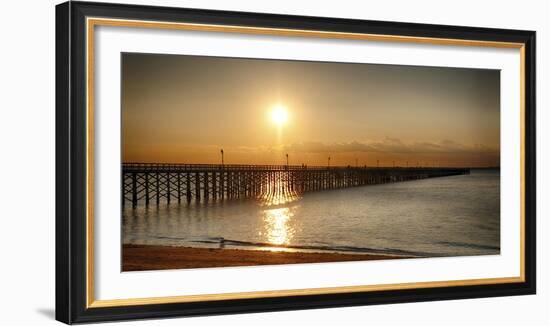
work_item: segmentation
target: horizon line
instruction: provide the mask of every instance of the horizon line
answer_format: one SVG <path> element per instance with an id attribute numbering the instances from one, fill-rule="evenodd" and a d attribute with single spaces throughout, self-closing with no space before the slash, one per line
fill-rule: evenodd
<path id="1" fill-rule="evenodd" d="M 178 165 L 201 166 L 260 166 L 305 167 L 342 168 L 414 168 L 458 168 L 481 169 L 499 169 L 502 167 L 493 165 L 481 166 L 472 166 L 466 165 L 462 166 L 434 165 L 382 165 L 376 166 L 364 164 L 360 165 L 351 164 L 345 165 L 319 165 L 297 164 L 257 164 L 235 163 L 198 163 L 176 162 L 137 162 L 121 162 L 122 165 L 129 165 L 133 164 L 138 165 Z"/>

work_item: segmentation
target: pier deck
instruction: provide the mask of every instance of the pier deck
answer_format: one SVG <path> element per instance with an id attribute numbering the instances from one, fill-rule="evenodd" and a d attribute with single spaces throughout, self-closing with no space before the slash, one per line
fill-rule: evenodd
<path id="1" fill-rule="evenodd" d="M 202 202 L 248 198 L 262 198 L 266 200 L 296 196 L 308 192 L 398 182 L 456 175 L 469 174 L 470 170 L 466 168 L 398 167 L 366 167 L 336 166 L 268 165 L 175 164 L 159 163 L 123 163 L 122 168 L 123 185 L 122 190 L 122 204 L 136 207 L 140 202 L 146 205 L 176 202 L 198 203 Z"/>

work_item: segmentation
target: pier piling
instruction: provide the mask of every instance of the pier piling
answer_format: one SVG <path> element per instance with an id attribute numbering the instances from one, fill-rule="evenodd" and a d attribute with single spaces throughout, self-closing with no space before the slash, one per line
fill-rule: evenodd
<path id="1" fill-rule="evenodd" d="M 153 195 L 157 206 L 162 202 L 170 204 L 172 198 L 176 198 L 180 204 L 184 196 L 188 204 L 242 198 L 273 198 L 309 192 L 387 183 L 466 174 L 470 173 L 469 169 L 464 168 L 374 167 L 305 166 L 275 165 L 232 165 L 141 163 L 123 163 L 122 168 L 122 205 L 130 201 L 134 209 L 141 202 L 148 206 Z"/>

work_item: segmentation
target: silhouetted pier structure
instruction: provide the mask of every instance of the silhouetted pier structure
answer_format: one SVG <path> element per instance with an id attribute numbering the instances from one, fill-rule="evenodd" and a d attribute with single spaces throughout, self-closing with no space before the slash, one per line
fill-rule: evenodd
<path id="1" fill-rule="evenodd" d="M 140 202 L 146 205 L 176 202 L 198 203 L 203 202 L 247 198 L 262 198 L 269 200 L 273 198 L 294 196 L 308 192 L 353 187 L 406 181 L 465 174 L 469 174 L 471 170 L 464 168 L 406 167 L 363 167 L 272 165 L 182 164 L 148 163 L 123 163 L 122 168 L 123 185 L 122 190 L 122 205 L 130 204 L 135 208 Z"/>

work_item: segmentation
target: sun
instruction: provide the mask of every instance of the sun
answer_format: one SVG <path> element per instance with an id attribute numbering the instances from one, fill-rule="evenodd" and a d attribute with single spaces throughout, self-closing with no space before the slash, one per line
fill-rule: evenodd
<path id="1" fill-rule="evenodd" d="M 288 113 L 286 107 L 282 105 L 278 105 L 274 106 L 271 112 L 271 118 L 273 123 L 280 127 L 281 127 L 287 123 L 288 119 Z"/>

